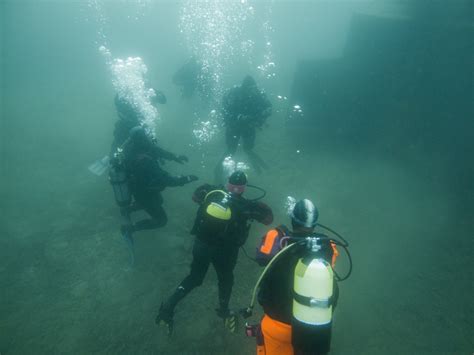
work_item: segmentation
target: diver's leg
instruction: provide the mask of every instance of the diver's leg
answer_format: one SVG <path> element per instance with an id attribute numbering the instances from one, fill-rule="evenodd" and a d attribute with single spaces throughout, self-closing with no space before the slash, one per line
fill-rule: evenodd
<path id="1" fill-rule="evenodd" d="M 133 232 L 160 228 L 167 224 L 167 215 L 162 205 L 163 201 L 161 194 L 158 192 L 149 192 L 148 196 L 143 196 L 139 202 L 144 209 L 152 218 L 143 220 L 136 222 L 133 226 Z"/>
<path id="2" fill-rule="evenodd" d="M 256 134 L 256 129 L 253 127 L 247 127 L 242 133 L 243 147 L 246 152 L 252 151 L 255 146 Z"/>
<path id="3" fill-rule="evenodd" d="M 241 134 L 241 132 L 235 127 L 229 125 L 227 126 L 226 127 L 226 145 L 227 147 L 226 156 L 232 156 L 236 153 Z"/>
<path id="4" fill-rule="evenodd" d="M 127 228 L 131 228 L 132 224 L 133 224 L 131 218 L 131 210 L 129 206 L 124 206 L 126 207 L 120 207 L 121 223 L 121 227 L 127 229 Z"/>
<path id="5" fill-rule="evenodd" d="M 211 250 L 209 246 L 205 243 L 196 238 L 194 244 L 192 253 L 193 255 L 193 261 L 192 259 L 190 274 L 182 281 L 180 285 L 188 292 L 197 287 L 201 285 L 208 270 L 211 260 Z"/>
<path id="6" fill-rule="evenodd" d="M 222 250 L 217 250 L 213 257 L 212 261 L 217 274 L 218 280 L 219 302 L 219 307 L 216 311 L 218 316 L 224 320 L 224 325 L 230 332 L 235 333 L 237 330 L 237 314 L 229 309 L 229 305 L 234 279 L 233 271 L 236 264 L 238 253 L 238 247 L 232 246 Z"/>
<path id="7" fill-rule="evenodd" d="M 173 320 L 174 310 L 177 304 L 190 292 L 195 288 L 201 285 L 211 262 L 210 251 L 207 245 L 196 239 L 193 248 L 193 257 L 190 274 L 183 280 L 172 295 L 161 305 L 158 316 L 156 318 L 157 325 L 161 322 L 165 323 L 168 327 L 169 334 L 171 334 L 173 329 Z"/>
<path id="8" fill-rule="evenodd" d="M 234 246 L 230 246 L 223 249 L 220 249 L 215 252 L 212 257 L 212 262 L 217 274 L 218 282 L 219 304 L 218 314 L 225 317 L 229 312 L 229 303 L 234 282 L 234 278 L 233 271 L 236 265 L 238 254 L 238 247 Z"/>
<path id="9" fill-rule="evenodd" d="M 256 133 L 256 128 L 247 128 L 242 135 L 243 145 L 243 149 L 247 154 L 249 158 L 250 162 L 257 172 L 261 174 L 262 168 L 268 169 L 268 165 L 264 161 L 258 154 L 253 151 L 255 145 Z"/>

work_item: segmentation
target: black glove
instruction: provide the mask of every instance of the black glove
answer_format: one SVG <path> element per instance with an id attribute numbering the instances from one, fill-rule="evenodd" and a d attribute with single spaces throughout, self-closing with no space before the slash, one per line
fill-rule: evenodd
<path id="1" fill-rule="evenodd" d="M 189 183 L 193 182 L 199 179 L 198 178 L 198 177 L 194 175 L 188 175 L 187 177 L 186 175 L 187 181 L 185 182 Z"/>
<path id="2" fill-rule="evenodd" d="M 188 158 L 184 155 L 180 155 L 175 157 L 175 161 L 181 164 L 185 164 L 183 163 L 188 162 Z"/>

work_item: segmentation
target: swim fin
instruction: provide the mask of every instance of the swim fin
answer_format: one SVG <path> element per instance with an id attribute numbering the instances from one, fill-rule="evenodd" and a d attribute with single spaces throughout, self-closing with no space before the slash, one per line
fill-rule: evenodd
<path id="1" fill-rule="evenodd" d="M 109 160 L 110 160 L 108 156 L 104 156 L 103 158 L 99 159 L 94 162 L 88 167 L 89 171 L 98 176 L 102 176 L 109 166 Z"/>
<path id="2" fill-rule="evenodd" d="M 220 309 L 216 309 L 217 315 L 221 318 L 223 319 L 225 328 L 229 330 L 232 333 L 236 333 L 238 325 L 238 317 L 237 313 L 228 309 L 224 309 L 218 308 Z"/>
<path id="3" fill-rule="evenodd" d="M 237 314 L 231 311 L 225 319 L 224 317 L 224 324 L 225 328 L 229 330 L 232 333 L 236 333 L 237 331 L 238 319 Z"/>

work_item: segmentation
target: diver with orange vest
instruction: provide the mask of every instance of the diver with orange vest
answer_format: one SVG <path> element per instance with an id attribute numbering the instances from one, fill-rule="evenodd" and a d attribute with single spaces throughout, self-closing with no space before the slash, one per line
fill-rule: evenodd
<path id="1" fill-rule="evenodd" d="M 201 285 L 211 263 L 216 270 L 218 281 L 219 307 L 216 311 L 218 316 L 222 318 L 226 327 L 234 333 L 236 326 L 236 314 L 229 309 L 229 304 L 234 280 L 233 271 L 236 265 L 239 248 L 247 241 L 252 219 L 269 226 L 273 219 L 272 210 L 265 204 L 259 201 L 265 194 L 256 199 L 247 199 L 242 196 L 247 187 L 254 186 L 247 184 L 247 176 L 241 171 L 236 171 L 229 178 L 226 187 L 221 186 L 203 185 L 196 190 L 192 199 L 200 205 L 197 214 L 191 233 L 196 236 L 192 252 L 193 256 L 190 273 L 179 285 L 173 293 L 161 306 L 155 323 L 167 326 L 168 335 L 172 335 L 174 310 L 177 304 L 190 292 L 195 288 Z"/>
<path id="2" fill-rule="evenodd" d="M 257 337 L 257 355 L 321 354 L 327 354 L 330 349 L 332 324 L 332 314 L 337 303 L 339 294 L 337 282 L 348 278 L 351 271 L 341 279 L 333 269 L 339 253 L 337 247 L 342 247 L 351 259 L 347 249 L 348 243 L 338 234 L 317 222 L 319 214 L 313 203 L 307 199 L 302 199 L 295 204 L 291 213 L 292 231 L 282 225 L 267 232 L 257 250 L 257 262 L 262 266 L 266 266 L 255 287 L 250 305 L 242 312 L 245 318 L 252 314 L 256 294 L 258 290 L 258 300 L 264 311 L 264 316 L 258 325 L 246 327 L 247 335 Z M 314 233 L 317 226 L 323 227 L 339 237 L 343 242 L 329 237 L 322 233 Z"/>

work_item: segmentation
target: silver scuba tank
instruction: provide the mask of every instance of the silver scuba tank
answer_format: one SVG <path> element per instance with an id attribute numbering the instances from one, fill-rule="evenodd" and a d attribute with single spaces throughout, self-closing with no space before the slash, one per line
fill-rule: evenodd
<path id="1" fill-rule="evenodd" d="M 321 257 L 320 251 L 322 247 L 320 238 L 310 237 L 307 241 L 307 251 L 303 257 L 299 259 L 294 271 L 294 282 L 292 315 L 292 343 L 294 348 L 317 354 L 324 354 L 330 351 L 330 347 L 332 320 L 333 292 L 334 288 L 334 275 L 331 265 Z"/>
<path id="2" fill-rule="evenodd" d="M 111 167 L 109 171 L 109 180 L 112 186 L 114 193 L 115 200 L 119 207 L 126 207 L 130 205 L 132 198 L 129 186 L 128 176 L 126 171 L 121 160 L 118 156 L 121 152 L 119 148 L 119 152 L 115 154 L 114 159 L 112 162 Z"/>

